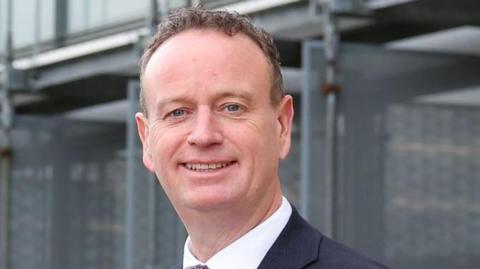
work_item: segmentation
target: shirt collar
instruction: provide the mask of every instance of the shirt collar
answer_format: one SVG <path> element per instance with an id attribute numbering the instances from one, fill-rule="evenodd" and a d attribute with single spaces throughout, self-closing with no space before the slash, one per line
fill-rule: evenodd
<path id="1" fill-rule="evenodd" d="M 184 249 L 183 268 L 200 264 L 206 265 L 211 269 L 222 269 L 226 268 L 233 269 L 252 269 L 257 268 L 287 223 L 291 215 L 292 211 L 291 206 L 285 197 L 282 197 L 282 201 L 281 205 L 270 217 L 235 241 L 214 255 L 205 263 L 198 261 L 190 251 L 189 246 L 190 238 L 188 237 L 185 243 Z"/>

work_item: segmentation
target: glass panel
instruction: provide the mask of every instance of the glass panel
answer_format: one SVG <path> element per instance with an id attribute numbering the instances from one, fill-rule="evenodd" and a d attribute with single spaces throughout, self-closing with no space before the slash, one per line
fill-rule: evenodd
<path id="1" fill-rule="evenodd" d="M 13 5 L 13 39 L 15 48 L 27 46 L 33 44 L 35 37 L 35 30 L 38 28 L 40 32 L 40 41 L 51 40 L 54 36 L 54 28 L 55 18 L 54 13 L 56 0 L 23 0 L 25 1 L 12 1 Z M 36 24 L 37 11 L 40 18 L 40 25 Z M 39 9 L 36 9 L 36 1 L 39 5 Z"/>
<path id="2" fill-rule="evenodd" d="M 110 27 L 129 22 L 130 21 L 145 18 L 149 15 L 149 9 L 151 0 L 140 0 L 136 1 L 124 0 L 76 0 L 67 2 L 66 15 L 67 34 L 75 34 L 84 31 Z M 40 37 L 40 41 L 49 41 L 54 39 L 55 30 L 57 2 L 62 0 L 35 0 L 13 1 L 13 31 L 14 47 L 19 48 L 32 45 L 35 39 L 35 32 L 38 27 Z M 0 55 L 5 47 L 7 0 L 0 0 Z M 189 4 L 189 0 L 169 0 L 169 6 L 171 9 L 185 6 Z M 38 12 L 40 23 L 36 24 L 36 10 L 40 11 Z M 39 9 L 36 8 L 36 3 L 38 3 Z"/>
<path id="3" fill-rule="evenodd" d="M 146 17 L 150 2 L 149 0 L 139 0 L 135 1 L 127 0 L 77 0 L 77 1 L 68 1 L 68 33 L 72 34 L 78 32 L 107 26 L 119 23 L 126 22 L 144 17 Z"/>

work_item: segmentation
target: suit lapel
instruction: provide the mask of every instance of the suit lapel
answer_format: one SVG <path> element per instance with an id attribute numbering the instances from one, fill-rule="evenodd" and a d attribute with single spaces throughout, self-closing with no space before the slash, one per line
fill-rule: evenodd
<path id="1" fill-rule="evenodd" d="M 283 230 L 262 261 L 258 269 L 285 268 L 302 268 L 318 259 L 320 245 L 322 238 L 321 234 L 313 228 L 299 215 L 297 211 L 293 208 L 291 217 Z"/>
<path id="2" fill-rule="evenodd" d="M 318 260 L 320 244 L 322 239 L 322 235 L 313 228 L 301 217 L 292 205 L 292 214 L 287 224 L 277 239 L 269 250 L 259 266 L 258 269 L 269 269 L 273 268 L 278 269 L 282 269 L 303 268 L 309 264 Z M 179 264 L 170 269 L 181 269 L 183 265 Z"/>

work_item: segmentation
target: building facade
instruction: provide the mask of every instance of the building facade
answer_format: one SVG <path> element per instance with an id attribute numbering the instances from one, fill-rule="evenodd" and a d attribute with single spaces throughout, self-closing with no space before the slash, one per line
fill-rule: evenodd
<path id="1" fill-rule="evenodd" d="M 159 20 L 172 9 L 200 3 L 209 8 L 222 8 L 248 14 L 255 22 L 273 33 L 280 51 L 286 88 L 294 97 L 296 111 L 291 155 L 281 165 L 281 177 L 287 198 L 321 231 L 394 268 L 476 268 L 480 261 L 480 108 L 480 2 L 473 0 L 345 0 L 327 1 L 305 0 L 190 1 L 184 0 L 29 0 L 22 1 L 0 0 L 0 100 L 1 104 L 0 167 L 0 268 L 12 269 L 109 268 L 165 268 L 179 261 L 186 234 L 155 178 L 143 169 L 133 116 L 138 109 L 138 61 L 144 46 Z"/>

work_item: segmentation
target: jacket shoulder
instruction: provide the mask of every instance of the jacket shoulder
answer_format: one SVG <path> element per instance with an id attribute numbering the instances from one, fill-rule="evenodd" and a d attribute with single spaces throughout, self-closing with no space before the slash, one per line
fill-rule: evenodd
<path id="1" fill-rule="evenodd" d="M 385 269 L 388 268 L 376 262 L 354 250 L 325 236 L 300 216 L 293 206 L 292 214 L 286 226 L 264 258 L 258 269 L 261 269 L 339 269 Z"/>
<path id="2" fill-rule="evenodd" d="M 319 250 L 319 257 L 318 262 L 305 267 L 311 269 L 317 268 L 340 269 L 388 269 L 387 267 L 371 259 L 357 251 L 346 246 L 323 235 L 321 243 Z"/>

